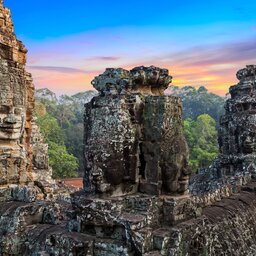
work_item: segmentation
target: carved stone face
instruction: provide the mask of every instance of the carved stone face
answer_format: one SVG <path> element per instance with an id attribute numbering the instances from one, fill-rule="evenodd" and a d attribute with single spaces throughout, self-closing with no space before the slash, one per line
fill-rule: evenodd
<path id="1" fill-rule="evenodd" d="M 0 105 L 0 140 L 19 140 L 21 137 L 24 130 L 25 123 L 24 108 L 20 107 L 16 107 L 6 106 L 2 105 L 1 107 Z"/>
<path id="2" fill-rule="evenodd" d="M 250 154 L 256 152 L 256 115 L 250 115 L 243 121 L 243 125 L 240 128 L 240 133 L 238 130 L 238 137 L 240 137 L 241 141 L 240 147 L 242 147 L 242 152 L 246 154 Z"/>
<path id="3" fill-rule="evenodd" d="M 256 134 L 248 134 L 248 135 L 244 137 L 243 143 L 242 145 L 243 153 L 249 154 L 255 152 L 256 152 Z"/>
<path id="4" fill-rule="evenodd" d="M 24 129 L 25 125 L 26 107 L 26 94 L 24 88 L 26 88 L 25 79 L 24 81 L 23 75 L 20 71 L 14 68 L 9 68 L 1 62 L 0 65 L 0 127 L 0 140 L 19 140 L 22 136 Z"/>

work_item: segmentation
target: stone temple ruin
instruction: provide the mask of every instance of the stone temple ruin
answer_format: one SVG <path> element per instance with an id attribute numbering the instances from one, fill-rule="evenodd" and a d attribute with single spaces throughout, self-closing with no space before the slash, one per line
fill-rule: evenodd
<path id="1" fill-rule="evenodd" d="M 222 166 L 221 173 L 227 175 L 233 175 L 239 172 L 255 173 L 256 169 L 256 102 L 255 82 L 256 72 L 256 65 L 251 65 L 237 72 L 237 77 L 240 81 L 237 85 L 230 87 L 231 99 L 228 100 L 225 107 L 226 113 L 221 120 L 221 129 L 219 135 L 219 141 L 222 160 Z"/>
<path id="2" fill-rule="evenodd" d="M 225 187 L 230 194 L 231 187 L 228 185 L 232 184 L 232 189 L 239 189 L 241 184 L 245 184 L 255 177 L 256 169 L 256 90 L 255 84 L 256 76 L 256 65 L 248 65 L 247 67 L 238 71 L 237 74 L 238 84 L 230 87 L 230 92 L 231 98 L 226 101 L 225 108 L 225 115 L 221 118 L 220 122 L 219 139 L 220 155 L 207 170 L 203 170 L 192 179 L 190 191 L 196 195 L 209 191 L 214 191 L 218 188 L 222 189 Z"/>
<path id="3" fill-rule="evenodd" d="M 27 51 L 24 45 L 15 37 L 10 11 L 2 6 L 4 5 L 1 2 L 0 9 L 0 58 L 0 144 L 0 198 L 7 198 L 12 194 L 14 189 L 18 191 L 28 190 L 27 187 L 31 188 L 30 192 L 36 196 L 36 191 L 30 186 L 38 175 L 43 174 L 40 176 L 42 182 L 46 180 L 51 183 L 54 181 L 51 178 L 51 169 L 48 164 L 48 146 L 43 143 L 43 139 L 38 128 L 33 119 L 34 97 L 34 88 L 31 76 L 25 69 Z"/>
<path id="4" fill-rule="evenodd" d="M 26 51 L 24 45 L 15 37 L 10 12 L 0 0 L 0 255 L 65 256 L 77 255 L 100 256 L 144 256 L 209 255 L 256 255 L 256 193 L 255 172 L 256 141 L 255 130 L 256 66 L 250 65 L 236 73 L 240 82 L 230 88 L 231 99 L 226 102 L 226 114 L 221 118 L 219 138 L 220 155 L 208 169 L 200 171 L 189 179 L 190 171 L 188 167 L 188 149 L 182 130 L 182 106 L 179 98 L 165 95 L 164 91 L 171 82 L 172 78 L 167 70 L 155 67 L 138 67 L 131 70 L 117 69 L 107 69 L 103 74 L 96 77 L 92 83 L 100 94 L 85 106 L 85 164 L 84 189 L 73 193 L 53 180 L 48 162 L 47 147 L 33 117 L 34 99 L 34 89 L 31 75 L 25 71 Z"/>
<path id="5" fill-rule="evenodd" d="M 180 99 L 176 97 L 164 95 L 164 91 L 168 86 L 172 79 L 167 70 L 154 67 L 138 67 L 129 71 L 122 69 L 108 69 L 101 75 L 95 78 L 92 83 L 101 94 L 86 105 L 85 126 L 85 157 L 86 161 L 85 188 L 98 194 L 115 196 L 132 194 L 139 192 L 153 195 L 183 193 L 188 191 L 188 148 L 183 133 L 182 122 L 182 107 Z"/>

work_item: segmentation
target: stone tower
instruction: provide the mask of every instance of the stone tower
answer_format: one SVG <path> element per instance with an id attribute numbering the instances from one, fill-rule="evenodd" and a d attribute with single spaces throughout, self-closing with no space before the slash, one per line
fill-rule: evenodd
<path id="1" fill-rule="evenodd" d="M 31 75 L 25 70 L 26 60 L 26 55 L 27 51 L 22 42 L 18 40 L 14 32 L 14 27 L 12 22 L 10 10 L 3 6 L 3 0 L 0 3 L 0 185 L 3 186 L 10 184 L 28 184 L 34 181 L 38 169 L 37 160 L 39 159 L 38 152 L 43 152 L 38 148 L 46 146 L 43 144 L 36 144 L 34 139 L 31 139 L 32 128 L 33 124 L 32 122 L 34 105 L 34 87 Z M 44 156 L 44 176 L 49 178 L 51 174 L 51 170 L 48 165 L 48 157 Z M 45 150 L 42 151 L 47 154 Z"/>
<path id="2" fill-rule="evenodd" d="M 239 81 L 238 85 L 231 86 L 229 90 L 231 97 L 226 103 L 225 107 L 226 113 L 221 119 L 220 125 L 219 142 L 220 147 L 221 173 L 223 175 L 235 175 L 236 173 L 243 172 L 254 173 L 256 170 L 256 65 L 249 65 L 237 72 L 237 77 Z"/>
<path id="3" fill-rule="evenodd" d="M 256 178 L 256 65 L 249 65 L 245 68 L 240 70 L 237 73 L 238 84 L 231 86 L 229 90 L 231 98 L 226 101 L 225 108 L 225 114 L 220 118 L 219 141 L 219 145 L 220 153 L 218 157 L 209 168 L 199 171 L 198 175 L 194 175 L 191 181 L 190 192 L 195 195 L 205 193 L 205 191 L 214 191 L 226 186 L 233 191 L 239 191 L 241 186 Z"/>
<path id="4" fill-rule="evenodd" d="M 164 95 L 164 91 L 168 86 L 172 79 L 167 70 L 154 67 L 145 67 L 141 66 L 128 71 L 123 69 L 108 69 L 92 81 L 93 86 L 100 92 L 99 96 L 93 98 L 91 102 L 86 105 L 85 124 L 85 164 L 86 168 L 84 182 L 85 190 L 99 194 L 113 196 L 131 194 L 138 192 L 149 194 L 158 195 L 162 193 L 166 194 L 185 193 L 187 189 L 188 177 L 189 173 L 187 163 L 188 149 L 183 135 L 182 114 L 182 107 L 180 99 L 176 97 Z"/>

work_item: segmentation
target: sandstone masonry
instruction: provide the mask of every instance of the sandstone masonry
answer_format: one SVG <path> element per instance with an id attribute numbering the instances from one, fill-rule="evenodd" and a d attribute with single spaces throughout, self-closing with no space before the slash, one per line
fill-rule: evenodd
<path id="1" fill-rule="evenodd" d="M 0 9 L 0 82 L 0 171 L 0 189 L 4 189 L 11 185 L 25 185 L 32 184 L 39 168 L 38 159 L 40 158 L 41 166 L 44 165 L 45 172 L 41 179 L 46 179 L 51 180 L 48 163 L 47 149 L 39 150 L 44 148 L 42 136 L 38 134 L 40 140 L 35 147 L 35 133 L 38 129 L 32 119 L 33 119 L 34 99 L 34 87 L 31 75 L 25 71 L 26 57 L 27 50 L 24 45 L 16 38 L 9 9 L 5 8 L 1 2 Z M 33 132 L 33 139 L 31 136 Z M 32 141 L 33 147 L 31 146 Z"/>

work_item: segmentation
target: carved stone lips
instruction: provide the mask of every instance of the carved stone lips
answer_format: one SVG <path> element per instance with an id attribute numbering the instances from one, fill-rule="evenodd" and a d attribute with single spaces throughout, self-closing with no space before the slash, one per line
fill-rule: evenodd
<path id="1" fill-rule="evenodd" d="M 4 124 L 0 125 L 0 131 L 11 133 L 15 132 L 19 132 L 21 128 L 21 125 L 17 124 L 15 125 Z"/>

